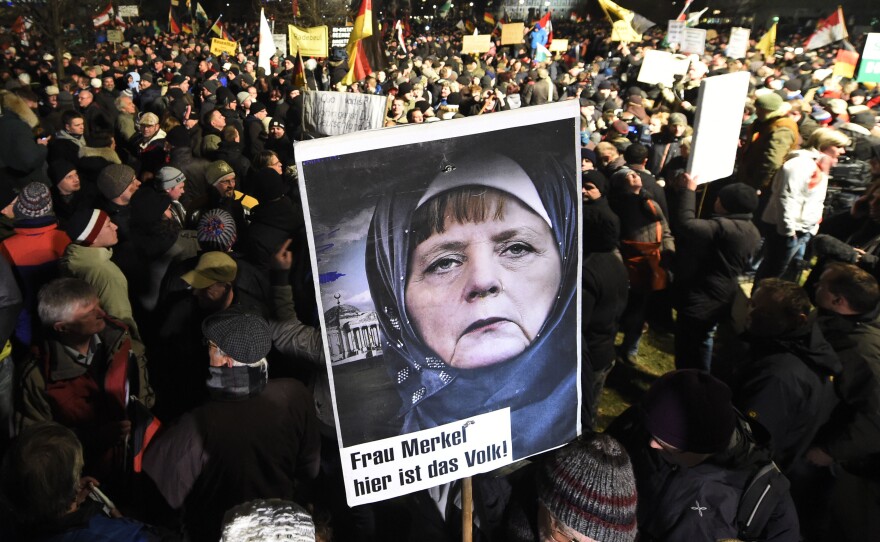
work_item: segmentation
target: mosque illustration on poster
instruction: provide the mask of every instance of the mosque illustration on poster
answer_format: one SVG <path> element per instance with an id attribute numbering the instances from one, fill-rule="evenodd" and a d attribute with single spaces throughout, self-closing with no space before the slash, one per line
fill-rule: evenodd
<path id="1" fill-rule="evenodd" d="M 377 314 L 373 311 L 365 312 L 351 305 L 341 304 L 341 295 L 334 295 L 337 304 L 324 313 L 324 318 L 332 365 L 340 365 L 382 355 L 380 341 L 381 337 Z"/>

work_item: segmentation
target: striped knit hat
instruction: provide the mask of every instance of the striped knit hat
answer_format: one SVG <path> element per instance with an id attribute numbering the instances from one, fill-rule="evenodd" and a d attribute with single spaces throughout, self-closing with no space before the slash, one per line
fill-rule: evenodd
<path id="1" fill-rule="evenodd" d="M 222 209 L 211 209 L 203 214 L 199 220 L 197 228 L 197 238 L 200 248 L 205 251 L 214 251 L 227 252 L 236 240 L 237 236 L 237 229 L 234 219 L 230 213 Z"/>
<path id="2" fill-rule="evenodd" d="M 51 194 L 48 187 L 44 184 L 39 182 L 31 182 L 22 189 L 16 202 L 13 207 L 14 215 L 15 219 L 31 219 L 49 216 L 54 216 Z"/>
<path id="3" fill-rule="evenodd" d="M 540 470 L 538 480 L 539 500 L 556 518 L 570 528 L 592 539 L 604 542 L 633 542 L 637 533 L 636 513 L 637 495 L 635 480 L 630 460 L 622 445 L 608 435 L 597 434 L 577 441 L 553 454 Z"/>
<path id="4" fill-rule="evenodd" d="M 88 247 L 92 245 L 109 217 L 107 213 L 101 210 L 95 209 L 79 209 L 70 218 L 65 229 L 72 242 L 72 243 Z"/>

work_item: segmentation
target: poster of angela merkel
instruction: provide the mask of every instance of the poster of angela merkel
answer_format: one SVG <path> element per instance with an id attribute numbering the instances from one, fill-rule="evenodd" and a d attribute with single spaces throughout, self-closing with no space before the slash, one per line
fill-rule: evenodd
<path id="1" fill-rule="evenodd" d="M 579 111 L 576 100 L 550 105 L 440 122 L 368 131 L 300 143 L 295 149 L 312 256 L 328 371 L 349 504 L 354 505 L 386 499 L 491 470 L 569 442 L 580 433 L 580 196 Z"/>

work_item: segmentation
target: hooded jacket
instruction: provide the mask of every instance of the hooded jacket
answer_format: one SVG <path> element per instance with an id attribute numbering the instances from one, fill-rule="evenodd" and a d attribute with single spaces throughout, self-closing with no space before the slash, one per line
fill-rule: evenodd
<path id="1" fill-rule="evenodd" d="M 828 183 L 828 175 L 819 168 L 817 161 L 822 155 L 817 149 L 802 149 L 791 153 L 773 179 L 772 190 L 768 203 L 761 217 L 763 221 L 774 226 L 778 234 L 785 237 L 791 237 L 802 232 L 817 233 L 824 209 L 824 204 Z"/>

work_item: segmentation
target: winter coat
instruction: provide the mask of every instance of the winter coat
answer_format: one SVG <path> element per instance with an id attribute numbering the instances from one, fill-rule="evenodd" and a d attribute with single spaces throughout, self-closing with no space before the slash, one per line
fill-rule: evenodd
<path id="1" fill-rule="evenodd" d="M 114 133 L 114 114 L 106 110 L 98 103 L 93 101 L 82 113 L 85 121 L 85 130 L 84 137 L 88 146 L 93 147 L 110 147 Z"/>
<path id="2" fill-rule="evenodd" d="M 181 198 L 181 202 L 189 213 L 198 208 L 199 204 L 206 202 L 208 190 L 214 190 L 207 183 L 206 172 L 209 162 L 203 159 L 194 156 L 190 147 L 178 147 L 171 149 L 169 166 L 179 169 L 185 176 L 185 193 Z"/>
<path id="3" fill-rule="evenodd" d="M 783 337 L 773 338 L 747 337 L 750 347 L 750 358 L 741 371 L 735 402 L 740 411 L 756 421 L 769 431 L 772 439 L 773 459 L 782 470 L 787 469 L 806 452 L 819 429 L 829 418 L 837 402 L 833 381 L 840 374 L 842 367 L 837 355 L 825 339 L 816 322 L 812 321 L 806 328 Z"/>
<path id="4" fill-rule="evenodd" d="M 769 187 L 777 170 L 781 167 L 786 156 L 792 151 L 799 147 L 799 131 L 796 122 L 791 118 L 784 116 L 775 116 L 762 120 L 756 120 L 752 125 L 747 144 L 741 158 L 737 175 L 737 180 L 745 183 L 757 189 L 765 189 Z"/>
<path id="5" fill-rule="evenodd" d="M 20 98 L 14 95 L 4 93 L 0 98 L 2 105 L 0 112 L 0 180 L 8 180 L 15 186 L 20 188 L 32 181 L 48 182 L 46 171 L 46 161 L 48 154 L 47 146 L 38 144 L 35 139 L 33 128 L 37 126 L 39 122 L 35 115 Z"/>
<path id="6" fill-rule="evenodd" d="M 630 456 L 636 481 L 640 504 L 637 511 L 640 542 L 655 542 L 704 541 L 739 538 L 736 518 L 741 496 L 755 473 L 770 461 L 770 453 L 766 446 L 766 435 L 760 427 L 753 427 L 744 419 L 739 419 L 727 450 L 713 455 L 698 465 L 688 468 L 678 466 L 668 462 L 649 443 L 652 437 L 646 427 L 644 415 L 638 406 L 632 406 L 614 421 L 606 431 L 623 444 Z M 787 493 L 778 502 L 759 540 L 767 542 L 796 542 L 800 539 L 798 518 L 791 498 Z"/>
<path id="7" fill-rule="evenodd" d="M 772 191 L 767 205 L 761 217 L 763 221 L 775 227 L 778 234 L 785 237 L 792 237 L 798 233 L 807 232 L 813 234 L 817 233 L 824 210 L 824 204 L 828 183 L 828 175 L 821 171 L 816 161 L 821 157 L 821 153 L 813 149 L 804 149 L 791 153 L 773 179 Z"/>
<path id="8" fill-rule="evenodd" d="M 744 274 L 749 267 L 751 259 L 760 244 L 760 234 L 751 220 L 751 214 L 717 216 L 710 219 L 697 219 L 695 208 L 695 191 L 683 190 L 678 193 L 676 225 L 676 304 L 678 312 L 693 318 L 706 321 L 718 321 L 729 310 L 738 289 L 738 277 Z"/>

